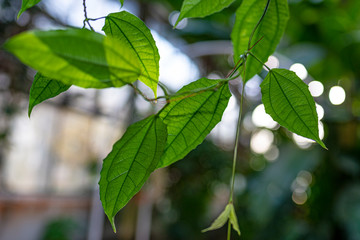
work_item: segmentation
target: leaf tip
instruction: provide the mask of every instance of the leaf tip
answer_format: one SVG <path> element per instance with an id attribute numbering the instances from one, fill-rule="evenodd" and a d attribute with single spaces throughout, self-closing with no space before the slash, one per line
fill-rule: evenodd
<path id="1" fill-rule="evenodd" d="M 115 220 L 115 217 L 114 216 L 110 217 L 112 216 L 108 216 L 110 222 L 114 232 L 114 233 L 118 232 L 116 230 Z"/>
<path id="2" fill-rule="evenodd" d="M 318 141 L 317 139 L 317 143 L 326 150 L 328 150 L 328 148 L 326 146 L 323 142 L 323 141 L 319 139 Z"/>
<path id="3" fill-rule="evenodd" d="M 32 108 L 29 104 L 28 113 L 28 117 L 30 118 L 32 110 L 33 106 Z"/>

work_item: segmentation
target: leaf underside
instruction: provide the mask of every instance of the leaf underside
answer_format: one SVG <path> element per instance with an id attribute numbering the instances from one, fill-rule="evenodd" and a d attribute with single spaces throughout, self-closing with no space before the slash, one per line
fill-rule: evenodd
<path id="1" fill-rule="evenodd" d="M 62 82 L 49 78 L 46 77 L 39 73 L 37 73 L 34 78 L 34 80 L 31 87 L 29 95 L 29 101 L 28 116 L 30 117 L 33 108 L 38 104 L 48 99 L 56 96 L 63 92 L 67 91 L 70 87 L 72 85 L 67 85 L 62 83 Z"/>
<path id="2" fill-rule="evenodd" d="M 253 36 L 250 46 L 251 47 L 259 40 L 258 44 L 253 49 L 249 50 L 264 63 L 268 60 L 268 58 L 275 50 L 285 30 L 289 15 L 287 0 L 271 0 L 266 14 Z M 240 55 L 244 54 L 248 49 L 248 45 L 249 39 L 254 28 L 263 14 L 267 1 L 268 0 L 247 0 L 242 2 L 242 3 L 236 12 L 236 18 L 231 37 L 234 50 L 234 61 L 236 62 L 240 59 Z M 250 55 L 246 63 L 246 74 L 245 81 L 249 80 L 249 79 L 262 70 L 262 64 L 252 57 Z"/>
<path id="3" fill-rule="evenodd" d="M 159 63 L 160 57 L 153 37 L 150 31 L 144 23 L 137 17 L 125 11 L 116 13 L 112 13 L 107 16 L 105 22 L 103 29 L 107 36 L 111 36 L 127 44 L 139 61 L 141 65 L 142 73 L 138 79 L 151 88 L 156 96 L 157 86 L 159 78 Z"/>
<path id="4" fill-rule="evenodd" d="M 233 2 L 236 0 L 184 0 L 181 8 L 179 16 L 176 22 L 175 27 L 176 27 L 179 22 L 183 19 L 185 18 L 196 17 L 204 17 L 220 11 L 227 7 Z"/>
<path id="5" fill-rule="evenodd" d="M 49 78 L 57 80 L 69 85 L 76 85 L 85 88 L 96 88 L 119 87 L 132 82 L 136 81 L 141 72 L 140 63 L 132 51 L 127 45 L 115 39 L 84 29 L 69 29 L 65 30 L 39 31 L 30 31 L 15 36 L 5 43 L 4 47 L 15 55 L 24 63 L 37 70 Z"/>
<path id="6" fill-rule="evenodd" d="M 319 137 L 318 122 L 318 117 L 316 111 L 315 103 L 308 89 L 308 87 L 294 72 L 284 69 L 272 69 L 261 84 L 262 99 L 266 112 L 276 121 L 281 125 L 291 131 L 297 134 L 307 138 L 313 139 L 323 147 L 326 148 L 326 147 Z"/>
<path id="7" fill-rule="evenodd" d="M 151 116 L 130 126 L 119 141 L 115 143 L 112 150 L 103 162 L 103 167 L 101 171 L 99 184 L 100 188 L 100 197 L 104 210 L 110 221 L 116 233 L 116 230 L 114 222 L 114 218 L 118 211 L 125 206 L 128 202 L 141 188 L 150 175 L 156 168 L 164 149 L 167 136 L 166 126 L 158 116 Z"/>
<path id="8" fill-rule="evenodd" d="M 25 12 L 28 9 L 34 6 L 40 2 L 42 0 L 23 0 L 22 3 L 22 5 L 20 10 L 17 16 L 18 19 L 24 11 Z"/>
<path id="9" fill-rule="evenodd" d="M 167 126 L 169 136 L 168 137 L 164 153 L 159 163 L 158 168 L 167 166 L 185 157 L 193 149 L 200 144 L 221 119 L 224 111 L 228 103 L 231 94 L 227 83 L 222 82 L 222 85 L 215 91 L 205 91 L 200 93 L 194 94 L 194 96 L 183 98 L 179 100 L 175 100 L 165 107 L 159 115 Z M 221 80 L 211 80 L 204 78 L 202 78 L 183 87 L 178 93 L 185 93 L 200 89 L 215 86 L 221 82 Z"/>

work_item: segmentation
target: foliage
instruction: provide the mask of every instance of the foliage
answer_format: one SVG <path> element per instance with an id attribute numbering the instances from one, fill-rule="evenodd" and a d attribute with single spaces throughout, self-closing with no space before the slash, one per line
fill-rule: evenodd
<path id="1" fill-rule="evenodd" d="M 166 99 L 166 105 L 157 113 L 130 126 L 120 140 L 114 144 L 113 149 L 104 160 L 100 181 L 100 197 L 105 211 L 116 232 L 114 217 L 141 188 L 150 175 L 156 168 L 165 167 L 181 159 L 204 140 L 209 133 L 221 119 L 230 97 L 229 82 L 242 75 L 243 87 L 246 81 L 260 72 L 264 65 L 269 71 L 261 86 L 266 112 L 280 124 L 296 134 L 313 139 L 326 149 L 319 137 L 318 118 L 315 109 L 315 103 L 306 85 L 295 73 L 285 69 L 269 69 L 264 63 L 275 50 L 284 32 L 289 14 L 286 0 L 249 0 L 242 3 L 236 12 L 236 19 L 231 37 L 234 47 L 234 59 L 236 63 L 234 68 L 225 79 L 211 80 L 202 78 L 184 87 L 171 96 L 162 84 L 158 85 L 163 89 L 165 96 L 156 96 L 159 77 L 159 54 L 154 40 L 149 29 L 139 18 L 125 11 L 110 14 L 105 17 L 104 35 L 84 29 L 74 29 L 25 32 L 13 37 L 4 44 L 5 49 L 13 53 L 23 62 L 38 71 L 30 94 L 29 115 L 35 105 L 66 90 L 73 84 L 85 88 L 104 88 L 130 85 L 148 101 L 153 103 L 160 99 Z M 222 10 L 235 1 L 218 1 L 184 0 L 177 23 L 187 17 L 203 17 Z M 231 191 L 228 204 L 223 212 L 206 231 L 219 228 L 229 220 L 228 239 L 230 235 L 231 226 L 240 234 L 232 198 L 242 110 L 240 111 L 234 155 Z M 155 98 L 150 99 L 133 84 L 136 80 L 140 80 L 154 91 Z M 39 1 L 24 1 L 19 14 L 38 3 Z M 99 20 L 87 18 L 85 2 L 83 0 L 85 13 L 84 28 L 86 23 L 92 29 L 90 21 Z M 242 109 L 244 93 L 239 101 Z"/>

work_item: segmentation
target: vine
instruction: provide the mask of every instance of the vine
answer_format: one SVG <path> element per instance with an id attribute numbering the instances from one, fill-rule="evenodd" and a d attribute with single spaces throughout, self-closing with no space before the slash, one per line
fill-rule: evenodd
<path id="1" fill-rule="evenodd" d="M 159 54 L 155 42 L 149 29 L 139 18 L 125 11 L 114 13 L 98 18 L 87 18 L 86 0 L 82 0 L 84 13 L 83 29 L 74 29 L 43 31 L 29 31 L 15 36 L 6 42 L 4 47 L 15 55 L 23 62 L 38 71 L 30 91 L 29 117 L 34 106 L 69 89 L 71 85 L 87 88 L 101 88 L 129 86 L 151 104 L 156 104 L 161 98 L 166 101 L 165 106 L 157 113 L 129 126 L 125 133 L 114 145 L 112 150 L 104 160 L 99 183 L 100 187 L 100 197 L 105 212 L 116 232 L 115 216 L 141 188 L 150 175 L 155 169 L 165 167 L 181 159 L 202 142 L 221 119 L 230 97 L 229 82 L 242 76 L 242 87 L 233 158 L 229 200 L 224 210 L 209 228 L 204 229 L 203 232 L 220 228 L 228 222 L 227 240 L 231 238 L 231 226 L 240 236 L 240 232 L 233 202 L 235 175 L 246 82 L 265 67 L 269 72 L 261 84 L 262 99 L 266 112 L 282 126 L 297 134 L 314 140 L 326 149 L 326 147 L 319 137 L 318 120 L 315 109 L 315 103 L 306 85 L 295 73 L 285 69 L 270 69 L 265 63 L 270 55 L 274 52 L 284 32 L 288 16 L 287 0 L 244 0 L 236 12 L 236 19 L 231 37 L 234 47 L 234 67 L 224 79 L 213 80 L 202 78 L 187 85 L 174 94 L 170 94 L 165 85 L 159 81 Z M 229 6 L 235 0 L 184 0 L 175 27 L 184 18 L 208 16 Z M 105 18 L 104 35 L 96 33 L 89 22 Z M 137 79 L 153 90 L 155 97 L 150 99 L 134 83 Z M 19 15 L 27 9 L 37 4 L 40 0 L 28 0 L 23 2 Z M 157 96 L 158 85 L 164 91 L 164 96 Z M 258 40 L 252 44 L 253 38 Z M 85 29 L 87 24 L 90 30 Z"/>

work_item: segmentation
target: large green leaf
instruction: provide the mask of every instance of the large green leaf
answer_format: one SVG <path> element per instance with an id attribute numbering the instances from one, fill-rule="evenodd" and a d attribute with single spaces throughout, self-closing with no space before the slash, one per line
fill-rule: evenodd
<path id="1" fill-rule="evenodd" d="M 154 40 L 152 35 L 150 31 L 144 23 L 137 17 L 125 11 L 110 14 L 106 17 L 105 24 L 103 30 L 108 36 L 112 36 L 127 44 L 132 50 L 138 59 L 141 64 L 142 74 L 139 79 L 153 90 L 156 96 L 158 78 L 159 80 L 159 61 L 160 57 Z"/>
<path id="2" fill-rule="evenodd" d="M 184 0 L 180 11 L 180 14 L 175 25 L 176 26 L 181 20 L 185 18 L 196 17 L 204 17 L 212 14 L 218 12 L 227 7 L 233 2 L 236 0 Z"/>
<path id="3" fill-rule="evenodd" d="M 262 100 L 264 104 L 266 112 L 276 121 L 282 126 L 295 133 L 304 137 L 312 139 L 319 143 L 322 147 L 326 148 L 324 144 L 319 138 L 318 121 L 314 100 L 309 92 L 308 87 L 294 72 L 284 69 L 272 69 L 261 84 Z"/>
<path id="4" fill-rule="evenodd" d="M 199 92 L 190 97 L 183 97 L 179 100 L 175 100 L 165 107 L 160 114 L 160 116 L 168 127 L 168 138 L 164 153 L 158 166 L 159 167 L 164 167 L 169 165 L 176 161 L 181 159 L 202 142 L 205 138 L 221 119 L 229 99 L 231 95 L 229 89 L 228 84 L 220 80 L 211 80 L 204 78 L 202 78 L 182 88 L 178 93 L 183 93 L 218 85 L 218 89 L 213 91 L 205 91 Z"/>
<path id="5" fill-rule="evenodd" d="M 39 31 L 30 31 L 15 36 L 5 43 L 5 48 L 17 56 L 23 62 L 48 77 L 62 82 L 69 85 L 75 85 L 86 88 L 95 88 L 118 87 L 136 81 L 141 72 L 140 64 L 138 59 L 130 48 L 124 43 L 110 37 L 106 37 L 98 33 L 82 29 L 69 29 L 67 30 Z"/>
<path id="6" fill-rule="evenodd" d="M 64 92 L 70 88 L 70 85 L 67 85 L 59 81 L 52 79 L 46 77 L 39 73 L 37 73 L 34 78 L 34 80 L 31 87 L 29 97 L 29 104 L 28 113 L 29 117 L 30 117 L 33 107 L 42 102 L 48 99 L 56 96 L 63 92 Z"/>
<path id="7" fill-rule="evenodd" d="M 254 45 L 259 39 L 260 41 L 253 49 L 249 50 L 263 62 L 266 62 L 268 58 L 275 50 L 283 34 L 289 17 L 287 0 L 271 0 L 266 14 L 253 36 L 250 47 Z M 248 43 L 252 32 L 262 15 L 268 0 L 245 0 L 241 5 L 236 12 L 236 19 L 231 36 L 234 49 L 234 59 L 236 63 L 242 54 L 248 50 Z M 263 65 L 250 56 L 247 61 L 246 66 L 246 75 L 245 79 L 246 81 L 261 71 Z"/>
<path id="8" fill-rule="evenodd" d="M 104 160 L 99 183 L 100 187 L 100 198 L 105 212 L 113 226 L 115 232 L 114 218 L 118 211 L 125 206 L 130 199 L 139 191 L 149 176 L 155 169 L 163 152 L 166 143 L 167 133 L 166 126 L 158 116 L 152 116 L 130 126 L 119 141 L 115 143 L 112 150 Z"/>
<path id="9" fill-rule="evenodd" d="M 34 6 L 40 2 L 42 0 L 22 0 L 22 5 L 17 17 L 18 18 L 20 17 L 22 13 L 26 11 L 28 9 Z"/>

